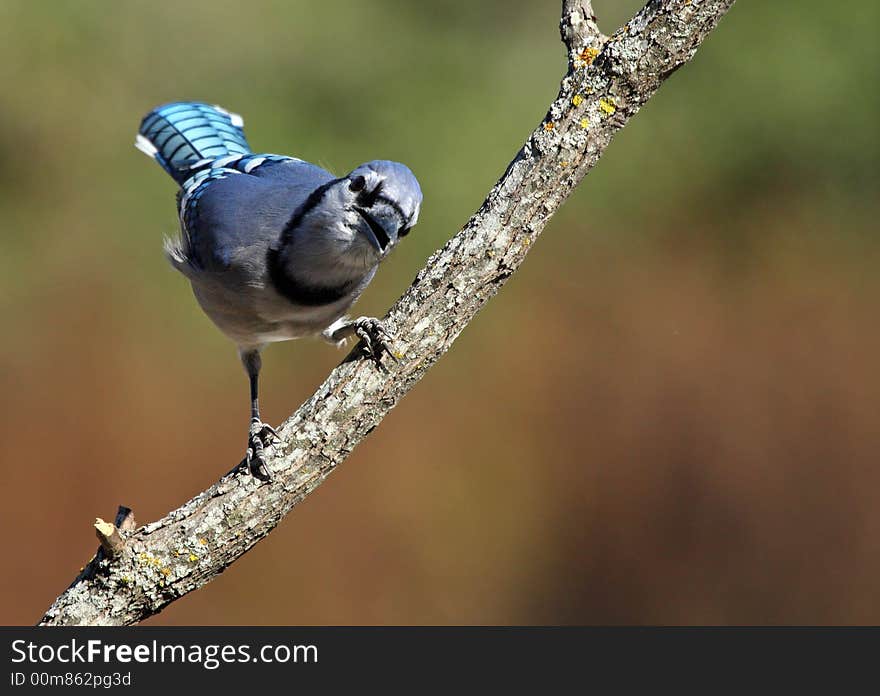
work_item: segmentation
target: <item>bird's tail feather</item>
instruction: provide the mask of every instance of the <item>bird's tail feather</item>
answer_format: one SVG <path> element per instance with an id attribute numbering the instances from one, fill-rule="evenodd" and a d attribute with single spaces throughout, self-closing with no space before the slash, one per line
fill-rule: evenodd
<path id="1" fill-rule="evenodd" d="M 219 107 L 197 102 L 175 102 L 158 107 L 144 117 L 135 141 L 135 146 L 147 155 L 155 159 L 179 184 L 183 184 L 191 175 L 195 165 L 227 156 L 243 155 L 251 152 L 242 129 L 243 123 L 242 118 Z"/>

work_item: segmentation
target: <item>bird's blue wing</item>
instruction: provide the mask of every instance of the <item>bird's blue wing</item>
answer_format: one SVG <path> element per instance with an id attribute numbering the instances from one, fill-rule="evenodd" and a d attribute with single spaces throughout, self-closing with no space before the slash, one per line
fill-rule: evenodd
<path id="1" fill-rule="evenodd" d="M 293 212 L 314 188 L 334 177 L 324 170 L 298 159 L 279 155 L 252 153 L 244 135 L 242 118 L 220 107 L 198 102 L 175 102 L 155 108 L 143 119 L 134 145 L 157 161 L 181 187 L 177 197 L 182 234 L 179 239 L 166 241 L 166 252 L 175 266 L 185 273 L 206 269 L 219 270 L 227 268 L 235 254 L 243 248 L 253 247 L 256 254 L 262 243 L 277 239 Z"/>
<path id="2" fill-rule="evenodd" d="M 182 234 L 180 240 L 165 245 L 170 257 L 179 269 L 182 262 L 196 270 L 224 270 L 245 248 L 256 254 L 264 254 L 270 243 L 278 239 L 292 215 L 314 189 L 334 178 L 332 174 L 316 166 L 298 159 L 269 154 L 258 154 L 217 160 L 213 165 L 201 167 L 184 184 L 179 199 Z"/>

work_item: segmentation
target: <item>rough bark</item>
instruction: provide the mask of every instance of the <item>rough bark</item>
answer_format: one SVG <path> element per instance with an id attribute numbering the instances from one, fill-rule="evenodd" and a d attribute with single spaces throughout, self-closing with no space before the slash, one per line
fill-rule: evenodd
<path id="1" fill-rule="evenodd" d="M 405 358 L 380 370 L 355 352 L 333 371 L 317 390 L 279 429 L 280 442 L 268 453 L 273 482 L 265 484 L 247 473 L 231 473 L 162 519 L 125 534 L 123 547 L 114 546 L 114 556 L 94 560 L 97 572 L 83 573 L 52 605 L 40 622 L 45 625 L 127 625 L 156 614 L 170 603 L 214 578 L 265 536 L 336 468 L 447 350 L 476 314 L 520 265 L 547 221 L 596 162 L 611 140 L 671 73 L 692 58 L 697 48 L 735 0 L 652 0 L 626 25 L 607 38 L 598 31 L 590 0 L 564 0 L 560 31 L 568 52 L 568 70 L 544 119 L 530 135 L 478 211 L 445 246 L 434 254 L 384 320 Z"/>

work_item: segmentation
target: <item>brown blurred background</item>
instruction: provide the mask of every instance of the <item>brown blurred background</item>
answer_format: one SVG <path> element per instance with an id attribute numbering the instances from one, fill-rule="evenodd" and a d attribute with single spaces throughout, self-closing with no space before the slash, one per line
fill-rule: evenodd
<path id="1" fill-rule="evenodd" d="M 829 8 L 817 0 L 738 3 L 690 64 L 676 74 L 623 132 L 546 231 L 523 268 L 423 381 L 330 479 L 257 547 L 209 586 L 178 601 L 150 624 L 879 623 L 880 617 L 880 368 L 878 200 L 878 8 L 867 0 Z M 131 146 L 140 119 L 153 105 L 176 99 L 211 100 L 243 114 L 255 149 L 296 155 L 342 172 L 371 157 L 399 159 L 416 171 L 426 195 L 421 222 L 357 306 L 360 312 L 382 315 L 431 253 L 460 228 L 545 112 L 564 69 L 556 0 L 403 2 L 129 2 L 1 0 L 0 5 L 0 317 L 2 532 L 6 570 L 0 579 L 0 623 L 34 623 L 95 550 L 91 522 L 129 504 L 143 523 L 160 517 L 215 480 L 241 457 L 247 417 L 246 380 L 232 346 L 201 314 L 186 283 L 162 258 L 161 237 L 176 232 L 173 182 Z M 306 398 L 343 355 L 316 340 L 272 346 L 265 354 L 264 416 L 278 423 Z M 594 0 L 601 26 L 610 34 L 643 2 Z"/>

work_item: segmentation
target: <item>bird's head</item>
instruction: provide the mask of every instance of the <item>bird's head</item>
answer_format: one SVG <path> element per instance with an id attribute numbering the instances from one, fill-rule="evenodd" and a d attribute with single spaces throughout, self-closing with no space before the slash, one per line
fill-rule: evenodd
<path id="1" fill-rule="evenodd" d="M 366 241 L 380 259 L 389 254 L 400 239 L 408 234 L 417 222 L 422 198 L 420 187 L 411 170 L 402 164 L 384 160 L 377 160 L 360 165 L 346 177 L 347 210 L 355 215 L 346 217 L 356 231 L 361 242 Z"/>
<path id="2" fill-rule="evenodd" d="M 330 236 L 340 245 L 348 248 L 353 257 L 362 259 L 365 264 L 372 266 L 390 253 L 400 239 L 408 234 L 418 219 L 422 196 L 418 182 L 412 172 L 403 164 L 382 160 L 377 160 L 360 165 L 346 176 L 328 183 L 321 193 L 321 204 L 316 206 L 314 223 L 332 231 Z"/>
<path id="3" fill-rule="evenodd" d="M 400 239 L 408 234 L 417 221 L 423 196 L 416 178 L 405 165 L 389 161 L 377 160 L 361 165 L 345 176 L 330 180 L 313 191 L 289 221 L 280 241 L 279 257 L 289 276 L 297 278 L 298 282 L 316 287 L 341 286 L 363 278 L 375 271 L 377 265 L 388 256 Z"/>

